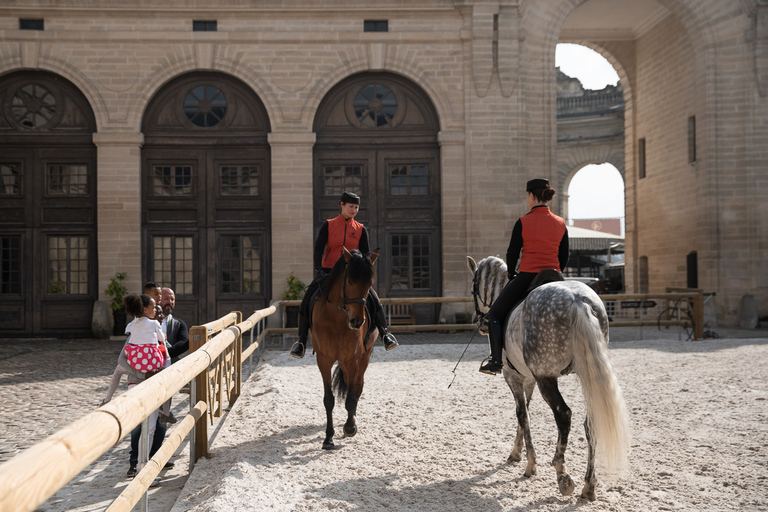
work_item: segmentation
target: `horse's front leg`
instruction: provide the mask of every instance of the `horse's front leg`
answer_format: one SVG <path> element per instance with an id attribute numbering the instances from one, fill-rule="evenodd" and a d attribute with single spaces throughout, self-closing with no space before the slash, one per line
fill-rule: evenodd
<path id="1" fill-rule="evenodd" d="M 556 376 L 538 379 L 539 389 L 543 397 L 552 409 L 558 429 L 558 438 L 556 450 L 552 463 L 556 470 L 559 488 L 561 493 L 567 496 L 572 494 L 575 486 L 573 480 L 568 474 L 565 465 L 564 457 L 567 446 L 571 425 L 571 410 L 564 401 L 558 389 Z"/>
<path id="2" fill-rule="evenodd" d="M 506 462 L 516 463 L 522 461 L 522 451 L 524 444 L 524 433 L 519 421 L 518 423 L 516 437 L 514 443 L 513 449 Z M 535 386 L 535 379 L 527 379 L 523 383 L 526 399 L 526 408 L 529 408 Z M 509 373 L 511 372 L 516 374 L 517 372 L 514 370 L 505 369 L 503 373 L 511 390 L 513 388 L 508 379 L 513 378 Z"/>
<path id="3" fill-rule="evenodd" d="M 357 388 L 361 386 L 354 382 L 349 387 L 345 402 L 345 407 L 348 413 L 347 420 L 344 425 L 344 433 L 346 437 L 351 437 L 355 436 L 357 432 L 356 419 L 356 410 L 358 402 L 359 393 Z"/>
<path id="4" fill-rule="evenodd" d="M 333 438 L 334 434 L 333 421 L 333 411 L 335 404 L 335 399 L 332 387 L 332 378 L 331 373 L 332 361 L 330 364 L 326 361 L 322 360 L 318 357 L 318 365 L 323 379 L 324 387 L 324 396 L 323 401 L 326 411 L 327 419 L 326 436 L 322 446 L 323 449 L 329 450 L 334 448 Z"/>
<path id="5" fill-rule="evenodd" d="M 525 444 L 527 459 L 527 465 L 524 474 L 525 477 L 530 477 L 536 474 L 536 458 L 530 431 L 527 406 L 536 381 L 529 383 L 525 382 L 522 376 L 514 370 L 505 369 L 503 373 L 516 401 L 516 413 L 518 421 L 518 428 L 515 443 L 513 450 L 508 459 L 509 462 L 517 462 L 521 460 L 522 445 L 524 440 Z M 528 400 L 526 400 L 526 391 L 528 395 Z"/>

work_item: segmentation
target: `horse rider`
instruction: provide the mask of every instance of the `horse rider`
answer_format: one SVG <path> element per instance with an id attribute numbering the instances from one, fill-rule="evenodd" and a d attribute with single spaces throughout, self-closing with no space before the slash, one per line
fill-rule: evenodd
<path id="1" fill-rule="evenodd" d="M 555 191 L 546 179 L 534 179 L 526 182 L 527 204 L 530 210 L 527 214 L 518 219 L 513 229 L 506 256 L 509 282 L 496 299 L 487 314 L 491 355 L 482 364 L 479 371 L 493 376 L 502 370 L 501 354 L 504 343 L 504 323 L 507 316 L 524 297 L 528 288 L 539 271 L 547 269 L 556 269 L 559 273 L 566 267 L 569 255 L 569 241 L 565 221 L 560 217 L 552 213 L 546 203 L 554 197 Z M 521 250 L 519 273 L 514 272 Z"/>
<path id="2" fill-rule="evenodd" d="M 326 220 L 320 230 L 314 246 L 314 261 L 315 277 L 308 287 L 303 297 L 299 313 L 299 340 L 292 346 L 290 354 L 295 358 L 304 358 L 309 328 L 309 322 L 311 313 L 309 309 L 311 296 L 317 290 L 340 256 L 343 246 L 349 250 L 357 249 L 364 255 L 370 253 L 368 232 L 364 225 L 354 220 L 360 208 L 360 197 L 356 194 L 344 191 L 339 202 L 341 213 L 335 218 Z M 379 330 L 386 350 L 391 350 L 398 346 L 396 338 L 388 331 L 384 311 L 376 292 L 371 287 L 368 297 L 368 301 L 372 306 L 374 313 L 372 320 L 374 324 Z"/>

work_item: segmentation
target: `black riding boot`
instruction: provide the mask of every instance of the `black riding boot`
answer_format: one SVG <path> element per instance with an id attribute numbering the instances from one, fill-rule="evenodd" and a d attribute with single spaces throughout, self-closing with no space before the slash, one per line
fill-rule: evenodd
<path id="1" fill-rule="evenodd" d="M 489 321 L 489 339 L 491 351 L 491 355 L 490 356 L 479 369 L 480 372 L 492 375 L 498 374 L 502 370 L 503 364 L 502 366 L 501 356 L 503 344 L 503 324 L 498 321 Z"/>
<path id="2" fill-rule="evenodd" d="M 300 312 L 298 318 L 298 328 L 299 338 L 293 345 L 290 352 L 290 355 L 295 358 L 300 359 L 304 357 L 309 328 L 309 322 L 306 316 Z"/>
<path id="3" fill-rule="evenodd" d="M 387 351 L 394 349 L 399 345 L 393 334 L 388 331 L 387 326 L 386 317 L 383 308 L 380 304 L 376 311 L 375 318 L 376 327 L 379 329 L 384 346 Z"/>

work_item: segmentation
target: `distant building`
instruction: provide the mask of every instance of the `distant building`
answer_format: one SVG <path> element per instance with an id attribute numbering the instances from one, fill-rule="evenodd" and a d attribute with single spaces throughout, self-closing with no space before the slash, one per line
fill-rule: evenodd
<path id="1" fill-rule="evenodd" d="M 604 219 L 572 219 L 573 226 L 580 228 L 621 236 L 621 220 L 616 218 L 610 219 Z"/>

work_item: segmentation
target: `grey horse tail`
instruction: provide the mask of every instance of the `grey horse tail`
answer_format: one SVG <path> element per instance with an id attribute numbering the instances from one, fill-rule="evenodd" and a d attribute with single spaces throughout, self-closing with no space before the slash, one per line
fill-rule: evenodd
<path id="1" fill-rule="evenodd" d="M 334 394 L 338 399 L 342 400 L 346 398 L 348 390 L 347 385 L 344 378 L 344 374 L 340 366 L 337 364 L 334 370 L 332 378 L 332 389 Z"/>
<path id="2" fill-rule="evenodd" d="M 574 369 L 581 381 L 589 425 L 593 434 L 596 452 L 596 462 L 608 477 L 619 476 L 627 470 L 631 436 L 627 409 L 618 380 L 608 356 L 608 342 L 601 328 L 593 306 L 585 302 L 578 295 L 574 300 L 573 339 Z"/>

